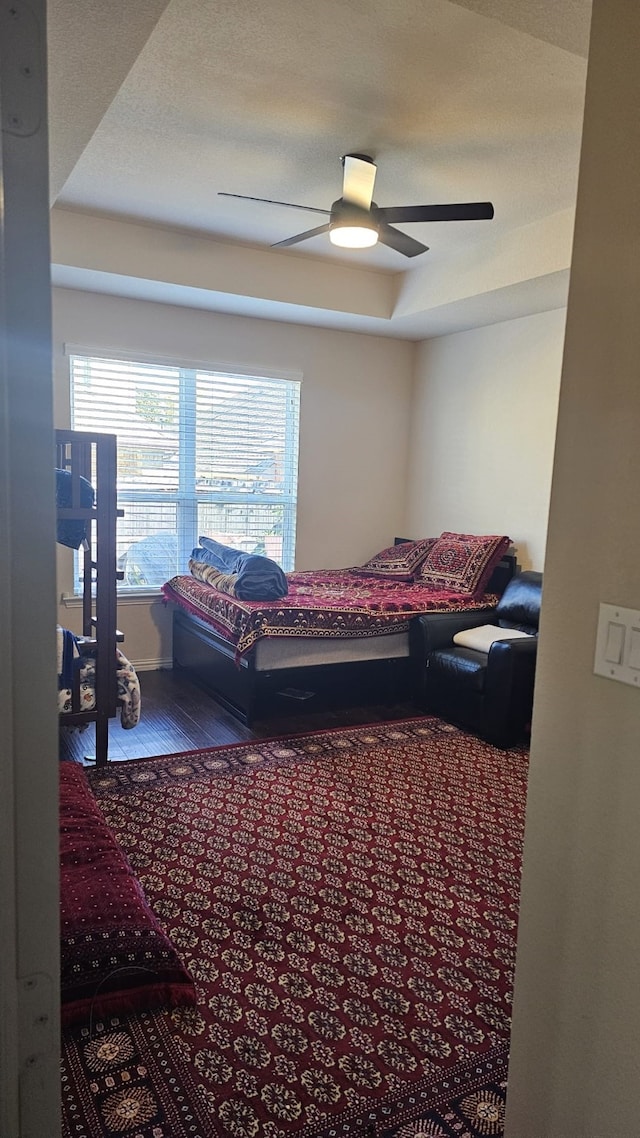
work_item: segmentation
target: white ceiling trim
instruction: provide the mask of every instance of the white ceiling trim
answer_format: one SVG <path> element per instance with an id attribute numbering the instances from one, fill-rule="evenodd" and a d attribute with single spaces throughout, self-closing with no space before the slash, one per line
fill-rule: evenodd
<path id="1" fill-rule="evenodd" d="M 390 274 L 305 258 L 235 246 L 187 233 L 57 209 L 51 215 L 53 285 L 234 314 L 416 340 L 556 308 L 565 304 L 574 213 L 569 210 L 509 235 L 502 243 L 501 254 L 493 247 L 483 253 L 473 247 L 466 256 L 432 266 L 422 274 Z"/>

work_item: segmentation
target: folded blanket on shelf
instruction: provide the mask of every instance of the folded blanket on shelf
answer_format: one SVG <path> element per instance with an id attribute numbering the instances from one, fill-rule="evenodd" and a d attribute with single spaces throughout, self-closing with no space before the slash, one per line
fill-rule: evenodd
<path id="1" fill-rule="evenodd" d="M 57 542 L 73 549 L 78 549 L 87 537 L 87 522 L 82 519 L 62 518 L 57 521 Z M 72 473 L 63 469 L 56 469 L 56 507 L 61 508 L 68 508 L 75 504 L 72 500 Z M 79 504 L 81 508 L 93 508 L 95 501 L 95 492 L 93 487 L 85 478 L 79 477 L 80 491 L 80 500 Z"/>
<path id="2" fill-rule="evenodd" d="M 90 655 L 80 655 L 77 644 L 77 639 L 73 633 L 58 626 L 57 631 L 58 675 L 58 710 L 61 714 L 73 712 L 71 710 L 88 711 L 95 709 L 95 659 Z M 115 658 L 121 726 L 126 729 L 134 728 L 140 720 L 141 697 L 139 681 L 134 667 L 120 650 L 116 647 Z M 79 688 L 80 704 L 79 708 L 73 709 L 72 700 L 74 677 L 76 671 L 79 675 Z"/>

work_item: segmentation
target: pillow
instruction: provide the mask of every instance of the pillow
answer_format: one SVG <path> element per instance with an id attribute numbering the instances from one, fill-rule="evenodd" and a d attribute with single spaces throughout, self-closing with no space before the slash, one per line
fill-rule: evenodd
<path id="1" fill-rule="evenodd" d="M 203 561 L 225 574 L 236 575 L 233 595 L 242 600 L 269 600 L 280 599 L 288 594 L 288 586 L 287 579 L 281 567 L 274 561 L 265 556 L 248 553 L 225 545 L 202 535 L 199 539 L 201 548 L 197 548 L 192 551 L 192 560 Z"/>
<path id="2" fill-rule="evenodd" d="M 492 535 L 484 536 L 454 533 L 446 531 L 436 540 L 416 573 L 416 581 L 435 588 L 470 594 L 482 593 L 495 566 L 512 543 L 509 537 Z"/>
<path id="3" fill-rule="evenodd" d="M 456 633 L 452 639 L 455 644 L 481 652 L 488 653 L 493 643 L 497 641 L 510 640 L 520 638 L 534 638 L 530 635 L 518 629 L 502 628 L 494 625 L 484 625 Z"/>
<path id="4" fill-rule="evenodd" d="M 397 580 L 411 582 L 414 578 L 414 573 L 416 569 L 423 561 L 436 539 L 428 538 L 415 541 L 405 542 L 385 548 L 361 566 L 353 567 L 351 571 L 358 574 L 390 578 Z"/>
<path id="5" fill-rule="evenodd" d="M 194 1005 L 195 999 L 194 983 L 150 907 L 126 857 L 102 815 L 90 789 L 83 768 L 72 761 L 60 762 L 60 866 L 61 1018 L 64 1025 L 161 1006 Z"/>

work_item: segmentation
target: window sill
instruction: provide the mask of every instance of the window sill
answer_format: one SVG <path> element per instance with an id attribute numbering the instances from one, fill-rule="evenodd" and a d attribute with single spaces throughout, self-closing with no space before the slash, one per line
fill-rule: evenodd
<path id="1" fill-rule="evenodd" d="M 146 605 L 164 600 L 163 595 L 160 589 L 146 589 L 117 594 L 117 606 L 142 605 Z M 60 603 L 66 608 L 72 609 L 81 607 L 83 602 L 81 595 L 63 594 L 60 599 Z"/>

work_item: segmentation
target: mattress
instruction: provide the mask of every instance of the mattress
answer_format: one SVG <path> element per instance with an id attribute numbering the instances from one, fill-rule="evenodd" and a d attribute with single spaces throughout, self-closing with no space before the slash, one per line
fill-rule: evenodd
<path id="1" fill-rule="evenodd" d="M 308 660 L 310 643 L 317 642 L 322 650 L 334 652 L 341 641 L 346 647 L 339 657 L 343 660 L 364 658 L 347 655 L 365 640 L 379 641 L 370 651 L 379 653 L 365 658 L 385 658 L 389 652 L 380 643 L 390 635 L 403 634 L 406 638 L 412 618 L 430 611 L 453 612 L 476 611 L 495 606 L 499 598 L 494 594 L 469 595 L 413 583 L 359 576 L 347 569 L 288 574 L 289 593 L 285 598 L 271 601 L 240 601 L 191 576 L 178 574 L 162 587 L 165 598 L 209 625 L 234 650 L 238 663 L 255 648 L 271 641 L 283 641 L 291 647 L 294 640 L 300 641 L 304 660 Z"/>
<path id="2" fill-rule="evenodd" d="M 322 640 L 287 638 L 273 639 L 265 638 L 257 643 L 254 656 L 255 670 L 260 671 L 271 671 L 286 668 L 345 663 L 409 657 L 409 639 L 408 632 L 362 638 L 353 638 L 346 640 Z"/>

